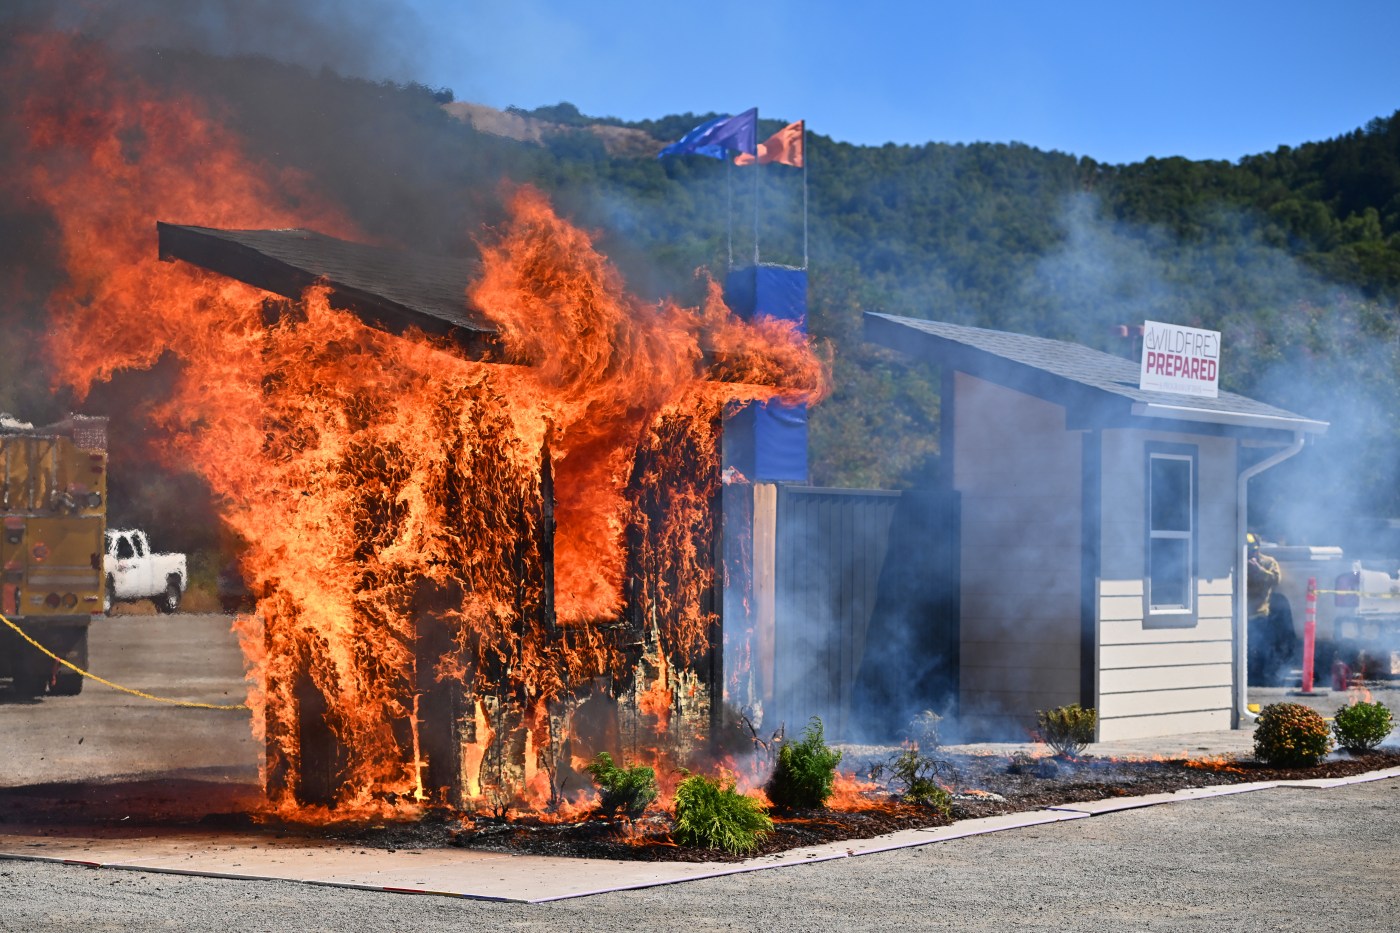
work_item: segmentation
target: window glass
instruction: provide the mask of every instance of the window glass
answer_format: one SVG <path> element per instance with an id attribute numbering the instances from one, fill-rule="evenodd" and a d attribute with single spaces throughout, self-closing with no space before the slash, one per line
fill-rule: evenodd
<path id="1" fill-rule="evenodd" d="M 1150 542 L 1150 559 L 1152 567 L 1151 595 L 1154 608 L 1189 608 L 1189 555 L 1190 549 L 1188 540 L 1157 538 Z"/>
<path id="2" fill-rule="evenodd" d="M 130 540 L 126 536 L 122 536 L 117 539 L 117 557 L 120 559 L 129 559 L 135 556 Z"/>
<path id="3" fill-rule="evenodd" d="M 1189 531 L 1191 518 L 1191 461 L 1184 459 L 1153 457 L 1151 465 L 1151 523 L 1153 531 Z"/>

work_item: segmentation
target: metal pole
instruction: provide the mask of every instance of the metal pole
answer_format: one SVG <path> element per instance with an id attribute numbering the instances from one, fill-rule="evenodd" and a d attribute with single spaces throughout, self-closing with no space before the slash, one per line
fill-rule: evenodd
<path id="1" fill-rule="evenodd" d="M 804 119 L 802 136 L 803 180 L 803 192 L 804 196 L 803 205 L 803 271 L 807 270 L 809 261 L 808 250 L 808 167 L 809 155 L 806 143 L 806 132 Z"/>
<path id="2" fill-rule="evenodd" d="M 728 261 L 728 267 L 731 272 L 734 267 L 733 252 L 732 209 L 732 166 L 730 160 L 726 157 L 726 218 Z"/>
<path id="3" fill-rule="evenodd" d="M 758 209 L 759 187 L 759 174 L 760 166 L 757 160 L 757 153 L 753 165 L 753 208 L 754 264 L 756 268 L 759 263 L 759 213 Z"/>
<path id="4" fill-rule="evenodd" d="M 1303 646 L 1301 692 L 1306 695 L 1313 691 L 1315 648 L 1316 616 L 1316 577 L 1310 577 L 1307 584 Z"/>

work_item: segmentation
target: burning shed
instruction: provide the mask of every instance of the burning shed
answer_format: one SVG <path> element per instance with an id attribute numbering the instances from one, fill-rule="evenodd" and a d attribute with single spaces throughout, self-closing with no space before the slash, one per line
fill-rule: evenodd
<path id="1" fill-rule="evenodd" d="M 948 633 L 942 651 L 958 659 L 950 675 L 961 722 L 971 735 L 1018 739 L 1034 721 L 1035 711 L 1075 703 L 1098 708 L 1101 741 L 1234 727 L 1243 704 L 1242 569 L 1247 478 L 1289 456 L 1328 425 L 1229 392 L 1203 399 L 1140 389 L 1138 363 L 1067 342 L 925 320 L 867 313 L 865 338 L 942 367 L 942 485 L 960 498 L 957 534 L 960 571 L 951 619 L 928 620 Z"/>
<path id="2" fill-rule="evenodd" d="M 730 403 L 770 398 L 815 399 L 824 378 L 801 333 L 786 323 L 734 319 L 714 288 L 703 309 L 637 303 L 588 240 L 527 189 L 514 202 L 515 224 L 474 263 L 396 252 L 301 230 L 228 230 L 160 224 L 160 252 L 191 285 L 185 306 L 213 315 L 210 354 L 197 328 L 171 340 L 186 364 L 187 409 L 173 414 L 247 549 L 241 563 L 258 597 L 258 615 L 241 623 L 245 651 L 255 664 L 254 714 L 266 738 L 266 784 L 275 805 L 305 815 L 323 807 L 341 816 L 436 802 L 542 807 L 587 784 L 578 771 L 598 751 L 656 765 L 666 774 L 706 750 L 720 723 L 722 688 L 719 630 L 720 422 Z"/>

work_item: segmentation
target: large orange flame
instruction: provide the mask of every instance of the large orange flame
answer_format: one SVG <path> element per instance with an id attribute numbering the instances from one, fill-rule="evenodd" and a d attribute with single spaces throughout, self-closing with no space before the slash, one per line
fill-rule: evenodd
<path id="1" fill-rule="evenodd" d="M 17 184 L 56 219 L 69 283 L 52 297 L 49 354 L 60 380 L 83 394 L 121 370 L 148 368 L 170 353 L 183 365 L 153 417 L 169 464 L 197 468 L 220 502 L 222 519 L 247 547 L 241 565 L 259 599 L 257 612 L 236 624 L 250 665 L 250 705 L 267 750 L 265 773 L 275 809 L 307 818 L 413 811 L 424 800 L 464 797 L 544 805 L 557 794 L 576 687 L 619 673 L 656 731 L 675 730 L 666 709 L 698 689 L 686 666 L 706 653 L 714 626 L 712 540 L 720 407 L 730 401 L 775 396 L 814 401 L 825 391 L 824 367 L 791 325 L 735 320 L 713 286 L 702 309 L 638 302 L 585 234 L 556 215 L 539 192 L 521 187 L 511 197 L 511 221 L 482 242 L 483 273 L 466 297 L 498 326 L 509 354 L 529 366 L 496 366 L 459 360 L 420 336 L 388 336 L 331 307 L 323 287 L 292 303 L 186 265 L 156 261 L 155 220 L 228 228 L 313 227 L 342 237 L 360 236 L 340 210 L 316 200 L 313 180 L 253 162 L 203 106 L 105 69 L 100 51 L 57 36 L 30 40 L 20 69 L 38 89 L 23 114 L 31 148 Z M 636 640 L 616 636 L 624 607 L 631 605 Z"/>

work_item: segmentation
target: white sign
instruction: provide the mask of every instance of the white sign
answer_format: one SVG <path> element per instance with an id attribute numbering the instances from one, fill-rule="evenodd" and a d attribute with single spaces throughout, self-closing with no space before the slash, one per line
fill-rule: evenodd
<path id="1" fill-rule="evenodd" d="M 1217 398 L 1221 344 L 1219 332 L 1148 321 L 1144 323 L 1140 383 L 1141 389 L 1212 398 Z"/>

